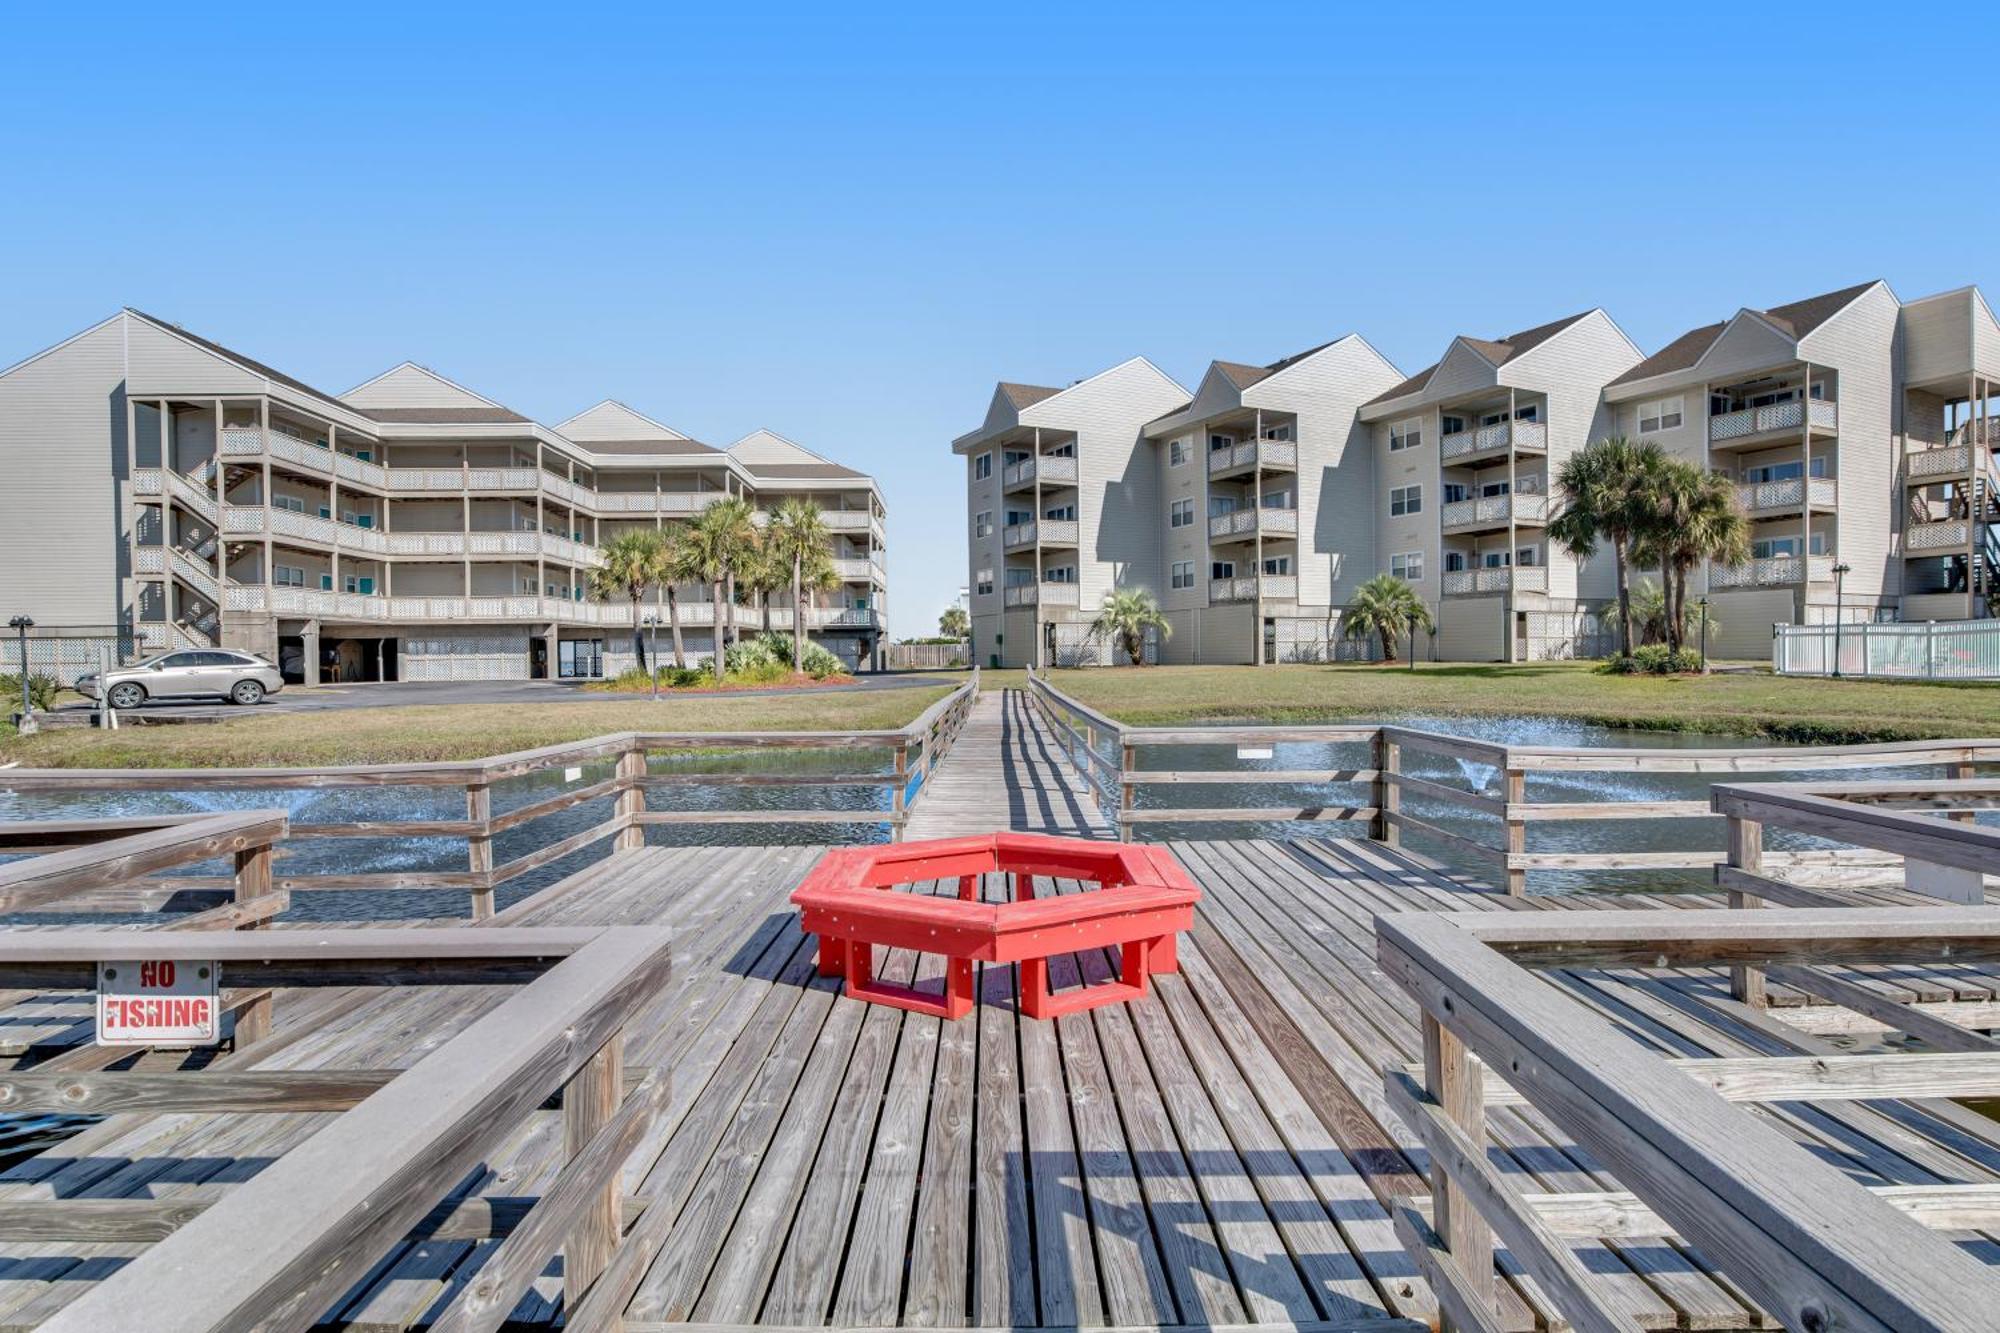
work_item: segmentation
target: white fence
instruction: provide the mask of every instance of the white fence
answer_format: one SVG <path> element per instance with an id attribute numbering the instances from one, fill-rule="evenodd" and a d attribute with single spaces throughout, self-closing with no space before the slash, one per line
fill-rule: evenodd
<path id="1" fill-rule="evenodd" d="M 98 671 L 103 665 L 120 666 L 138 655 L 139 647 L 131 636 L 118 634 L 31 638 L 26 642 L 29 674 L 52 676 L 64 687 L 72 686 L 78 677 Z M 18 635 L 0 630 L 7 636 L 0 644 L 0 674 L 18 676 L 21 669 L 21 648 Z M 0 697 L 0 714 L 9 713 L 18 707 L 19 700 Z"/>
<path id="2" fill-rule="evenodd" d="M 1773 646 L 1773 667 L 1778 673 L 1792 675 L 1832 675 L 1837 656 L 1841 676 L 1877 678 L 1956 680 L 2000 680 L 2000 620 L 1973 620 L 1952 622 L 1785 625 L 1777 626 Z"/>

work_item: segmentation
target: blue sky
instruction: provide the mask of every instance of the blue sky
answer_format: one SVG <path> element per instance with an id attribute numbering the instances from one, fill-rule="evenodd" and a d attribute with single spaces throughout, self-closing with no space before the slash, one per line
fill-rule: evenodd
<path id="1" fill-rule="evenodd" d="M 1680 5 L 1665 26 L 1656 7 L 1232 5 L 979 6 L 481 7 L 13 7 L 1 50 L 0 365 L 9 363 L 131 303 L 339 392 L 409 357 L 550 423 L 609 395 L 713 443 L 765 426 L 880 477 L 889 503 L 893 629 L 922 633 L 965 580 L 961 467 L 948 440 L 977 423 L 996 378 L 1062 384 L 1139 353 L 1191 386 L 1212 357 L 1262 362 L 1358 330 L 1407 372 L 1430 362 L 1458 331 L 1489 337 L 1602 304 L 1647 351 L 1694 324 L 1881 276 L 1906 298 L 1969 283 L 2000 284 L 1985 159 L 2000 138 L 1995 99 L 1978 94 L 1980 10 Z"/>

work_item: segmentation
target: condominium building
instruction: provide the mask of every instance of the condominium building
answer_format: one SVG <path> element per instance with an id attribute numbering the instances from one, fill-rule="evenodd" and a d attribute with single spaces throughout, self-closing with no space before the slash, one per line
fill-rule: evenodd
<path id="1" fill-rule="evenodd" d="M 1552 482 L 1574 451 L 1613 434 L 1646 441 L 1734 480 L 1753 535 L 1749 561 L 1695 571 L 1690 589 L 1706 605 L 1716 656 L 1765 657 L 1774 624 L 1884 618 L 1943 619 L 2000 614 L 2000 482 L 1991 402 L 2000 379 L 2000 322 L 1973 287 L 1905 303 L 1877 281 L 1782 305 L 1749 309 L 1685 333 L 1647 357 L 1601 308 L 1494 339 L 1456 336 L 1434 364 L 1406 378 L 1356 335 L 1265 366 L 1214 361 L 1195 393 L 1146 419 L 1142 400 L 1171 392 L 1171 381 L 1140 359 L 1105 374 L 1148 393 L 1112 393 L 1092 379 L 1063 392 L 1099 409 L 1094 431 L 1054 430 L 1056 391 L 1001 384 L 983 426 L 954 443 L 968 458 L 975 648 L 984 661 L 1109 660 L 1085 628 L 1104 592 L 1132 585 L 1153 591 L 1174 631 L 1159 659 L 1200 662 L 1317 660 L 1368 649 L 1341 634 L 1342 612 L 1360 583 L 1380 572 L 1404 578 L 1431 607 L 1438 630 L 1418 655 L 1476 661 L 1602 655 L 1613 646 L 1615 573 L 1608 551 L 1577 560 L 1546 535 L 1561 502 Z"/>
<path id="2" fill-rule="evenodd" d="M 592 600 L 587 589 L 599 546 L 622 531 L 685 520 L 723 496 L 742 495 L 764 512 L 787 494 L 814 499 L 833 534 L 837 588 L 801 609 L 812 635 L 854 665 L 875 665 L 885 617 L 884 508 L 873 480 L 764 430 L 717 449 L 609 400 L 550 428 L 429 370 L 406 362 L 337 397 L 171 324 L 129 309 L 0 374 L 0 453 L 13 484 L 0 493 L 9 610 L 33 614 L 38 633 L 121 638 L 151 649 L 227 646 L 265 653 L 302 681 L 581 677 L 609 674 L 633 663 L 631 603 Z M 790 628 L 794 612 L 786 592 L 763 598 L 740 588 L 737 606 L 716 608 L 706 587 L 686 586 L 675 598 L 689 651 L 706 657 L 719 629 Z M 639 614 L 659 617 L 661 648 L 669 641 L 664 590 L 653 588 Z"/>

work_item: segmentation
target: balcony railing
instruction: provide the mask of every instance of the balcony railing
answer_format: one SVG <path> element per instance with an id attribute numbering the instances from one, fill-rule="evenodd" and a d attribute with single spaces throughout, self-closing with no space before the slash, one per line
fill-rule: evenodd
<path id="1" fill-rule="evenodd" d="M 1740 503 L 1746 512 L 1753 515 L 1776 511 L 1797 510 L 1809 502 L 1815 508 L 1834 508 L 1836 504 L 1836 482 L 1833 478 L 1815 477 L 1740 484 L 1737 489 Z"/>
<path id="2" fill-rule="evenodd" d="M 1512 448 L 1525 453 L 1546 453 L 1547 433 L 1544 423 L 1521 421 L 1512 423 L 1503 422 L 1448 434 L 1441 437 L 1440 458 L 1445 461 Z"/>
<path id="3" fill-rule="evenodd" d="M 1440 512 L 1441 528 L 1446 531 L 1508 526 L 1509 522 L 1538 524 L 1547 522 L 1547 496 L 1541 493 L 1522 491 L 1507 495 L 1479 497 L 1445 503 Z"/>
<path id="4" fill-rule="evenodd" d="M 322 590 L 235 584 L 223 589 L 226 610 L 324 617 L 376 622 L 441 623 L 468 620 L 522 620 L 584 625 L 631 626 L 632 612 L 629 603 L 599 603 L 530 595 L 484 596 L 413 596 L 347 593 Z M 824 608 L 808 610 L 808 628 L 880 628 L 879 611 Z M 707 627 L 716 622 L 712 603 L 682 601 L 677 610 L 682 626 Z M 763 615 L 753 607 L 735 606 L 734 624 L 743 629 L 760 629 Z M 790 628 L 789 609 L 773 610 L 774 627 Z M 652 605 L 646 604 L 641 614 L 656 614 Z M 665 624 L 665 612 L 657 612 Z"/>
<path id="5" fill-rule="evenodd" d="M 1007 550 L 1034 545 L 1037 539 L 1037 524 L 1031 521 L 1026 523 L 1012 524 L 1003 528 L 1003 545 Z"/>
<path id="6" fill-rule="evenodd" d="M 1038 585 L 1033 583 L 1009 586 L 1004 591 L 1004 606 L 1031 606 L 1039 603 L 1046 606 L 1073 607 L 1080 605 L 1080 590 L 1077 584 L 1045 582 Z"/>
<path id="7" fill-rule="evenodd" d="M 1038 476 L 1044 484 L 1075 485 L 1078 479 L 1077 458 L 1051 456 L 1038 459 L 1030 458 L 1006 467 L 1002 475 L 1003 490 L 1010 490 L 1033 484 Z"/>
<path id="8" fill-rule="evenodd" d="M 1805 403 L 1795 400 L 1720 414 L 1710 418 L 1709 438 L 1712 443 L 1757 437 L 1771 432 L 1800 429 L 1806 422 Z M 1837 429 L 1837 404 L 1831 400 L 1809 400 L 1811 425 L 1813 429 L 1831 431 Z"/>
<path id="9" fill-rule="evenodd" d="M 1523 566 L 1516 568 L 1502 566 L 1476 568 L 1443 572 L 1441 588 L 1445 596 L 1481 595 L 1504 592 L 1514 589 L 1531 592 L 1547 592 L 1547 569 L 1540 566 Z"/>
<path id="10" fill-rule="evenodd" d="M 1075 546 L 1080 539 L 1077 520 L 1041 520 L 1009 525 L 1003 528 L 1003 546 L 1009 550 L 1036 545 L 1037 541 L 1044 545 Z"/>
<path id="11" fill-rule="evenodd" d="M 1912 525 L 1906 529 L 1904 537 L 1904 554 L 1916 554 L 1932 552 L 1963 552 L 1970 537 L 1966 519 L 1955 519 Z"/>
<path id="12" fill-rule="evenodd" d="M 1242 442 L 1226 449 L 1212 449 L 1208 456 L 1208 472 L 1212 476 L 1254 466 L 1261 466 L 1266 469 L 1291 471 L 1297 468 L 1297 447 L 1295 442 L 1257 439 Z"/>
<path id="13" fill-rule="evenodd" d="M 1710 572 L 1710 588 L 1715 589 L 1735 589 L 1757 587 L 1797 585 L 1807 573 L 1807 566 L 1798 555 L 1761 558 L 1738 566 L 1713 566 Z M 1810 556 L 1810 577 L 1814 583 L 1831 581 L 1833 557 L 1824 555 Z"/>
<path id="14" fill-rule="evenodd" d="M 1296 508 L 1277 508 L 1265 506 L 1252 506 L 1212 516 L 1209 521 L 1210 540 L 1225 541 L 1244 540 L 1260 534 L 1270 536 L 1296 536 L 1298 528 L 1298 514 Z"/>
<path id="15" fill-rule="evenodd" d="M 1940 481 L 1960 479 L 1969 475 L 1972 467 L 1972 446 L 1964 443 L 1914 452 L 1908 457 L 1905 476 L 1911 481 L 1934 479 Z"/>

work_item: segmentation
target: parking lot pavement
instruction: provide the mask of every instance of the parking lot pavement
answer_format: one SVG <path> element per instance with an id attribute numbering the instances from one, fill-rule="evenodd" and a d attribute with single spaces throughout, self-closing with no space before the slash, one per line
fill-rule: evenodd
<path id="1" fill-rule="evenodd" d="M 574 681 L 520 680 L 471 682 L 402 682 L 288 687 L 262 704 L 245 708 L 211 700 L 164 700 L 148 702 L 143 711 L 149 716 L 170 716 L 192 720 L 218 720 L 268 714 L 414 705 L 501 705 L 634 699 L 643 695 L 584 690 Z M 943 683 L 950 678 L 940 673 L 908 672 L 863 675 L 854 684 L 823 687 L 831 692 L 924 687 Z M 95 703 L 77 700 L 56 711 L 64 713 L 93 711 Z M 744 696 L 781 695 L 798 693 L 789 689 L 731 691 Z M 675 696 L 663 693 L 663 703 L 671 704 Z"/>

